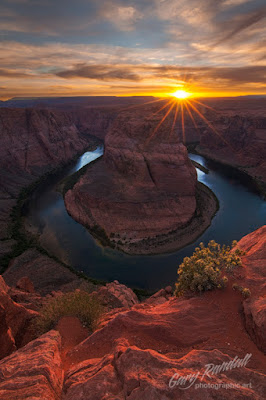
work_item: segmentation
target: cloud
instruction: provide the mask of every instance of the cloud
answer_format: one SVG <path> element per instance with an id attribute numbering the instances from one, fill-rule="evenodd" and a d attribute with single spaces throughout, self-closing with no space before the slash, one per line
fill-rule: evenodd
<path id="1" fill-rule="evenodd" d="M 218 82 L 219 87 L 235 86 L 252 83 L 257 84 L 266 84 L 266 70 L 265 66 L 230 67 L 189 67 L 170 65 L 165 66 L 151 65 L 118 65 L 114 66 L 92 65 L 89 66 L 81 65 L 68 70 L 63 70 L 56 73 L 57 76 L 68 79 L 78 78 L 85 79 L 95 79 L 99 81 L 118 81 L 123 80 L 137 82 L 144 81 L 142 82 L 153 81 L 154 85 L 162 79 L 166 82 L 171 80 L 172 84 L 177 83 L 195 85 L 209 85 L 209 82 L 216 87 Z"/>
<path id="2" fill-rule="evenodd" d="M 118 29 L 122 31 L 132 31 L 135 27 L 137 21 L 143 18 L 143 14 L 135 8 L 131 6 L 120 6 L 111 2 L 107 2 L 109 3 L 105 3 L 100 13 L 101 16 L 106 19 L 110 22 Z"/>
<path id="3" fill-rule="evenodd" d="M 62 78 L 79 78 L 94 79 L 102 81 L 119 80 L 128 80 L 137 81 L 141 79 L 141 77 L 135 73 L 129 68 L 126 68 L 122 66 L 106 65 L 86 65 L 82 64 L 80 65 L 76 65 L 74 68 L 66 70 L 59 71 L 55 74 Z"/>
<path id="4" fill-rule="evenodd" d="M 213 45 L 218 45 L 225 42 L 230 40 L 235 36 L 254 25 L 266 18 L 266 6 L 254 11 L 256 12 L 249 13 L 246 15 L 238 16 L 233 20 L 230 21 L 230 24 L 227 24 L 227 32 Z"/>
<path id="5" fill-rule="evenodd" d="M 12 92 L 25 90 L 29 94 L 31 84 L 33 93 L 40 90 L 46 93 L 48 89 L 54 91 L 79 93 L 86 90 L 101 94 L 115 85 L 117 93 L 125 93 L 128 87 L 140 91 L 151 91 L 161 88 L 166 90 L 185 81 L 198 88 L 231 90 L 249 86 L 253 91 L 265 86 L 265 75 L 262 70 L 266 66 L 265 43 L 266 25 L 264 20 L 266 13 L 265 0 L 105 0 L 77 0 L 73 2 L 45 0 L 2 0 L 0 7 L 0 85 L 5 85 L 7 80 Z M 63 78 L 67 85 L 62 86 Z"/>
<path id="6" fill-rule="evenodd" d="M 29 74 L 25 73 L 16 71 L 17 70 L 0 69 L 0 77 L 11 78 L 28 78 L 33 77 Z"/>

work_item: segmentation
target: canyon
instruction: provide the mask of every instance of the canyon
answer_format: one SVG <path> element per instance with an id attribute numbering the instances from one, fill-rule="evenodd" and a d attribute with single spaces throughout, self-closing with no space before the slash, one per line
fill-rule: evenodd
<path id="1" fill-rule="evenodd" d="M 20 251 L 16 247 L 16 237 L 9 232 L 12 221 L 12 211 L 25 187 L 32 185 L 41 178 L 40 185 L 44 176 L 67 165 L 71 160 L 101 140 L 105 140 L 105 156 L 93 169 L 103 181 L 94 183 L 99 196 L 90 199 L 107 210 L 111 206 L 113 213 L 111 220 L 105 211 L 92 221 L 96 229 L 96 237 L 105 238 L 114 245 L 129 253 L 140 253 L 172 251 L 195 239 L 210 223 L 216 208 L 212 195 L 201 186 L 195 184 L 195 172 L 182 146 L 181 139 L 188 145 L 193 144 L 194 151 L 225 164 L 229 164 L 251 176 L 262 194 L 265 193 L 265 120 L 264 113 L 265 99 L 251 99 L 247 98 L 229 99 L 203 100 L 204 105 L 195 103 L 199 111 L 208 119 L 215 130 L 220 133 L 220 138 L 196 112 L 193 116 L 198 129 L 196 129 L 189 115 L 185 113 L 185 134 L 183 139 L 180 116 L 173 131 L 171 113 L 165 120 L 147 145 L 144 138 L 151 134 L 164 114 L 164 110 L 157 112 L 167 101 L 159 102 L 151 98 L 139 98 L 98 98 L 15 100 L 0 103 L 0 116 L 1 171 L 0 178 L 0 255 L 6 268 L 13 255 L 19 255 Z M 84 214 L 85 199 L 88 194 L 84 188 L 90 186 L 90 170 L 86 174 L 66 196 L 66 202 L 69 213 L 77 220 L 91 226 L 92 217 Z M 196 208 L 196 204 L 200 196 L 208 207 Z M 126 233 L 121 227 L 121 214 L 124 213 L 123 223 L 130 233 Z M 147 209 L 141 212 L 138 206 L 139 202 L 147 204 Z M 116 201 L 112 197 L 112 184 L 118 193 Z M 132 211 L 132 218 L 126 219 L 129 203 Z M 176 168 L 180 171 L 179 181 L 173 178 Z M 154 208 L 153 220 L 149 217 L 151 203 Z M 115 229 L 119 232 L 116 237 L 109 238 Z M 137 203 L 132 202 L 133 196 L 140 196 Z M 161 175 L 160 170 L 167 174 L 167 180 Z M 185 180 L 186 184 L 181 184 L 183 172 Z M 153 201 L 156 196 L 158 208 Z M 155 102 L 145 106 L 145 102 Z M 164 197 L 169 197 L 169 204 Z M 148 241 L 144 232 L 146 228 Z M 128 190 L 123 192 L 125 185 Z M 141 121 L 146 121 L 142 127 Z M 142 190 L 146 185 L 146 191 Z"/>
<path id="2" fill-rule="evenodd" d="M 232 398 L 262 399 L 265 382 L 265 260 L 266 226 L 244 236 L 238 243 L 238 247 L 246 253 L 241 256 L 243 265 L 232 274 L 225 289 L 210 291 L 200 295 L 173 296 L 173 286 L 162 288 L 151 296 L 136 295 L 133 290 L 116 281 L 102 285 L 52 258 L 34 241 L 29 241 L 22 247 L 17 246 L 28 233 L 24 231 L 23 212 L 20 216 L 21 225 L 17 225 L 13 207 L 27 207 L 27 196 L 21 197 L 25 188 L 38 186 L 65 167 L 78 155 L 104 141 L 105 151 L 102 158 L 84 169 L 84 174 L 76 177 L 72 187 L 65 194 L 66 207 L 71 215 L 82 224 L 93 227 L 95 237 L 108 239 L 107 245 L 112 241 L 123 251 L 144 254 L 171 250 L 194 240 L 200 229 L 206 229 L 217 206 L 209 191 L 197 183 L 195 168 L 189 159 L 185 145 L 193 144 L 195 151 L 225 164 L 229 164 L 251 176 L 263 192 L 265 181 L 265 120 L 263 115 L 264 99 L 256 100 L 211 100 L 198 107 L 217 131 L 223 135 L 221 139 L 196 115 L 197 130 L 186 114 L 185 138 L 179 124 L 172 132 L 172 119 L 167 119 L 156 129 L 164 114 L 158 112 L 161 104 L 144 105 L 145 99 L 110 99 L 102 106 L 83 100 L 74 104 L 60 101 L 22 103 L 15 101 L 7 106 L 0 105 L 0 222 L 0 258 L 2 269 L 0 280 L 0 397 L 4 400 L 31 398 L 43 400 L 60 399 L 141 399 L 217 398 L 217 390 L 213 385 L 219 385 L 219 398 L 227 400 L 229 392 Z M 39 336 L 32 331 L 32 323 L 41 313 L 44 305 L 66 293 L 84 293 L 100 302 L 105 311 L 94 333 L 87 330 L 75 316 L 63 317 L 53 329 Z M 252 354 L 247 365 L 210 376 L 203 375 L 207 364 L 220 365 L 234 360 L 237 355 L 242 360 L 247 354 Z M 186 390 L 181 381 L 169 386 L 172 376 L 182 377 L 199 373 L 199 379 Z M 232 289 L 233 284 L 250 289 L 252 295 L 245 300 L 238 290 Z M 196 383 L 204 385 L 196 390 Z"/>
<path id="3" fill-rule="evenodd" d="M 187 150 L 178 138 L 175 132 L 171 132 L 172 123 L 170 119 L 159 126 L 161 119 L 161 115 L 155 112 L 157 108 L 153 105 L 140 108 L 142 109 L 121 111 L 112 125 L 105 138 L 105 148 L 103 158 L 88 168 L 72 189 L 68 190 L 65 195 L 65 203 L 68 211 L 73 218 L 87 227 L 93 233 L 102 232 L 104 239 L 114 246 L 128 253 L 139 254 L 159 253 L 178 249 L 194 239 L 208 226 L 216 210 L 216 204 L 215 199 L 208 190 L 198 183 L 195 169 L 188 157 Z"/>

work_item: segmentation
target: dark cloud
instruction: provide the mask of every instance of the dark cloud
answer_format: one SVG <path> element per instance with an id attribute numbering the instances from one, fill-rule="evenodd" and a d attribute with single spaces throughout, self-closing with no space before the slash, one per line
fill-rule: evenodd
<path id="1" fill-rule="evenodd" d="M 177 79 L 185 76 L 187 81 L 191 80 L 195 82 L 199 82 L 207 78 L 211 78 L 214 80 L 223 80 L 227 81 L 227 84 L 234 83 L 232 84 L 247 83 L 266 83 L 266 66 L 256 66 L 234 67 L 186 67 L 166 66 L 162 66 L 151 69 L 156 77 Z"/>
<path id="2" fill-rule="evenodd" d="M 225 33 L 214 45 L 216 46 L 220 44 L 224 44 L 225 42 L 229 41 L 237 35 L 243 31 L 246 30 L 255 24 L 266 18 L 266 6 L 265 6 L 253 12 L 246 14 L 243 15 L 237 18 L 228 21 L 230 22 L 225 25 L 226 24 L 221 24 L 221 30 L 225 28 Z"/>
<path id="3" fill-rule="evenodd" d="M 78 65 L 73 68 L 69 70 L 57 71 L 56 75 L 63 78 L 83 78 L 101 80 L 99 81 L 121 80 L 137 81 L 141 80 L 141 77 L 132 71 L 130 67 L 126 68 L 122 66 L 106 65 Z"/>
<path id="4" fill-rule="evenodd" d="M 225 81 L 225 85 L 235 85 L 249 83 L 266 83 L 266 66 L 227 67 L 188 67 L 171 65 L 163 66 L 141 65 L 80 65 L 71 69 L 59 71 L 55 75 L 68 79 L 75 78 L 96 79 L 100 81 L 126 80 L 129 81 L 140 81 L 146 78 L 152 79 L 155 81 L 162 78 L 165 79 L 180 80 L 184 79 L 188 83 L 197 83 L 212 79 L 214 81 Z"/>

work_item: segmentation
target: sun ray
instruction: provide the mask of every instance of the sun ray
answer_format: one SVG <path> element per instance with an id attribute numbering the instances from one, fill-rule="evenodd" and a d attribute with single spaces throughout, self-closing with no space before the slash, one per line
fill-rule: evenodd
<path id="1" fill-rule="evenodd" d="M 155 103 L 163 101 L 165 101 L 165 98 L 162 98 L 155 100 L 139 104 L 135 104 L 124 108 L 121 110 L 123 111 L 134 108 L 139 107 L 146 105 Z"/>
<path id="2" fill-rule="evenodd" d="M 183 142 L 185 145 L 185 133 L 184 118 L 184 113 L 183 102 L 181 102 L 181 116 L 182 130 L 182 134 Z"/>
<path id="3" fill-rule="evenodd" d="M 195 102 L 213 111 L 218 114 L 220 114 L 220 112 L 219 112 L 213 108 L 205 104 L 194 99 L 191 99 L 192 102 Z"/>
<path id="4" fill-rule="evenodd" d="M 187 100 L 189 104 L 193 109 L 202 119 L 215 134 L 227 145 L 233 150 L 234 150 L 231 146 L 223 137 L 213 126 L 202 114 L 189 100 Z"/>
<path id="5" fill-rule="evenodd" d="M 192 121 L 194 126 L 198 132 L 198 127 L 194 118 L 189 108 L 189 104 L 188 106 L 187 102 L 185 102 L 185 106 Z"/>
<path id="6" fill-rule="evenodd" d="M 162 111 L 163 110 L 169 105 L 174 102 L 172 99 L 170 100 L 158 110 L 157 111 L 152 114 L 155 115 Z"/>
<path id="7" fill-rule="evenodd" d="M 172 135 L 176 122 L 178 112 L 179 108 L 179 104 L 180 103 L 176 102 L 176 105 L 174 118 L 170 134 L 169 139 L 173 136 Z"/>
<path id="8" fill-rule="evenodd" d="M 146 140 L 145 145 L 149 143 L 156 133 L 162 124 L 170 113 L 173 108 L 175 104 L 173 101 L 172 105 L 169 106 L 169 108 L 166 113 L 157 125 L 156 127 L 148 139 Z"/>

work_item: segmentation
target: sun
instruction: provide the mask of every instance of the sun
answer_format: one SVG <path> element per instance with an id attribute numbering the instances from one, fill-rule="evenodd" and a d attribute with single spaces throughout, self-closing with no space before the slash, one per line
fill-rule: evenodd
<path id="1" fill-rule="evenodd" d="M 191 93 L 188 92 L 184 90 L 178 90 L 171 95 L 177 98 L 177 99 L 182 100 L 187 98 L 192 95 L 191 94 Z"/>

